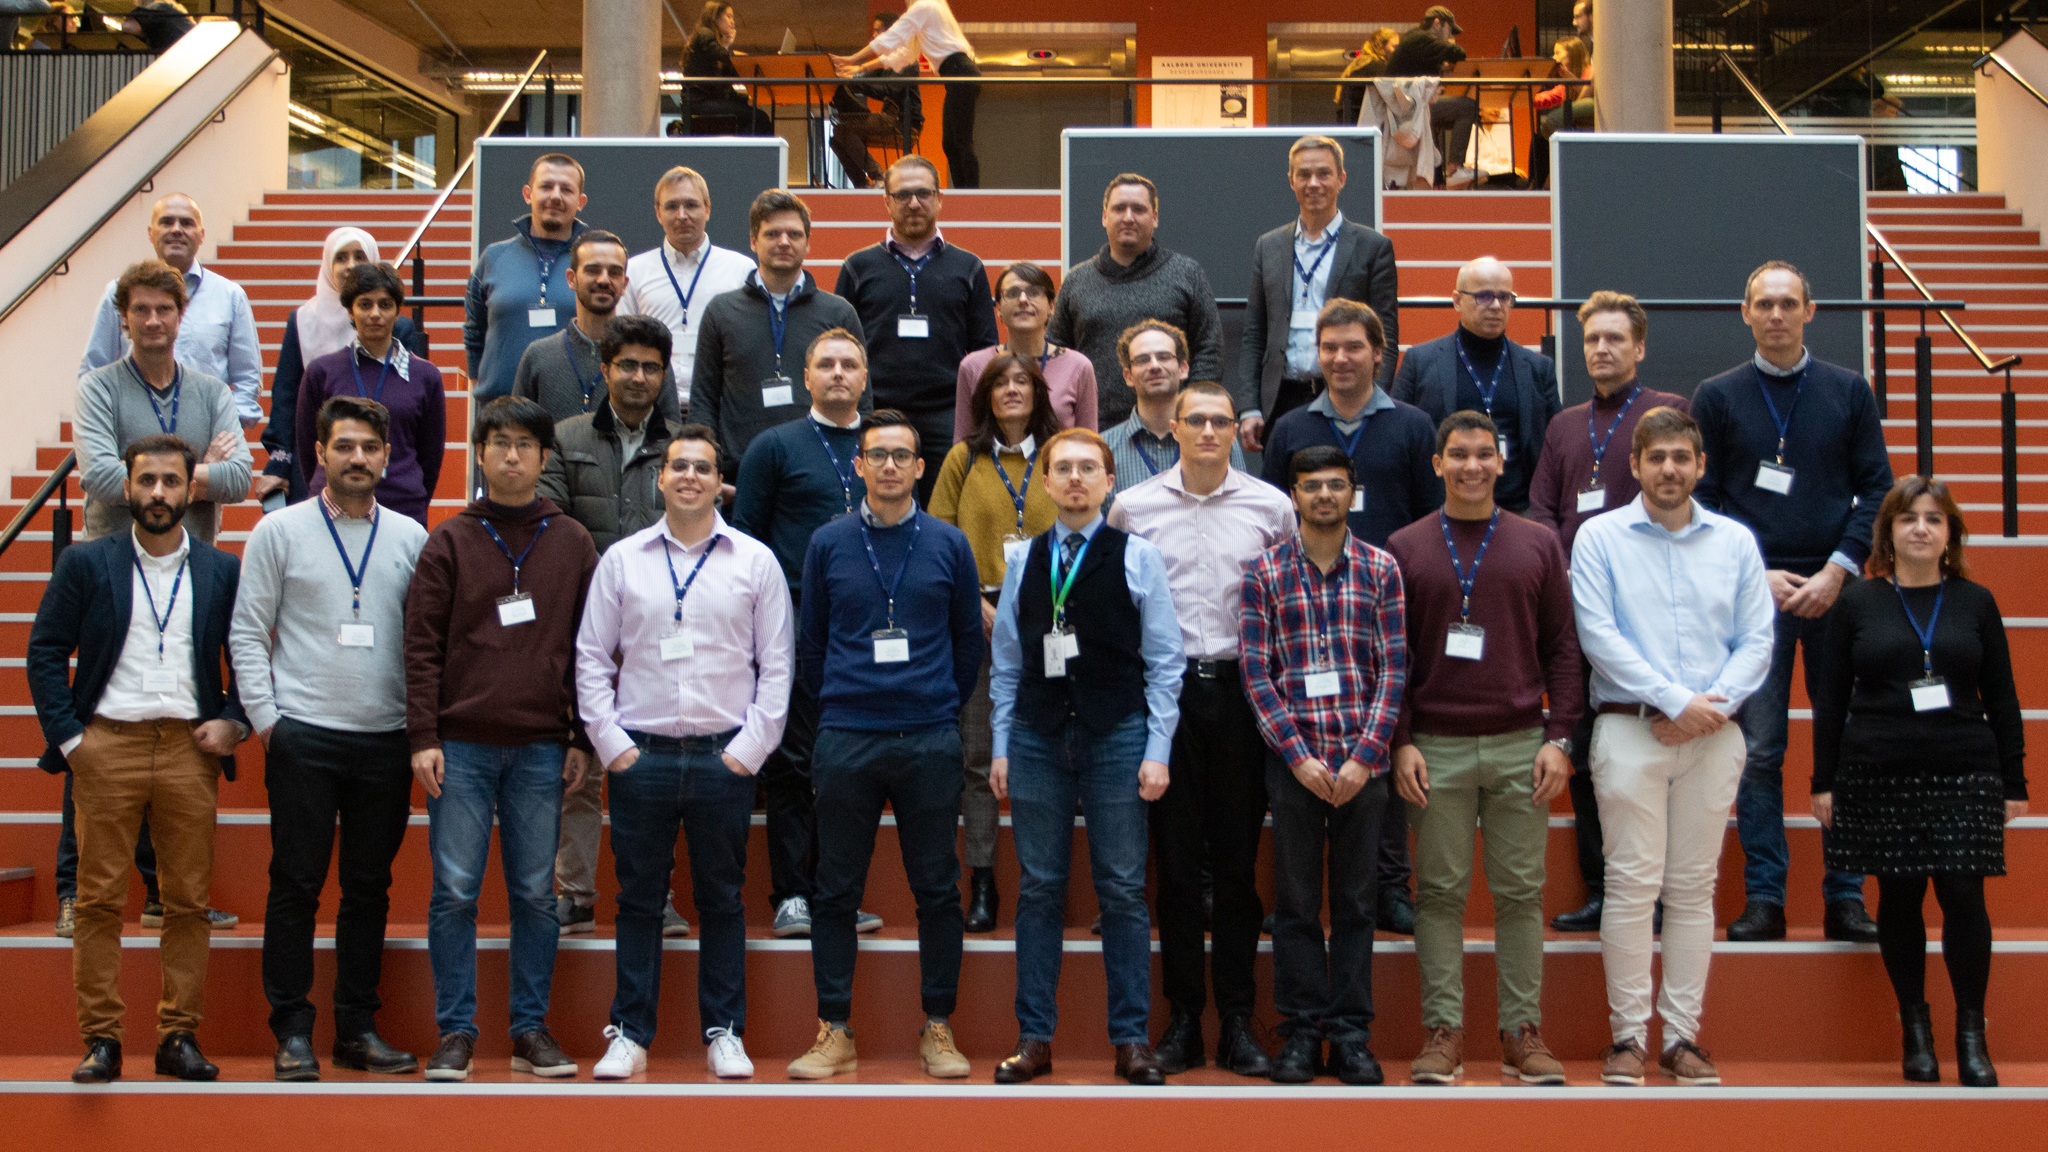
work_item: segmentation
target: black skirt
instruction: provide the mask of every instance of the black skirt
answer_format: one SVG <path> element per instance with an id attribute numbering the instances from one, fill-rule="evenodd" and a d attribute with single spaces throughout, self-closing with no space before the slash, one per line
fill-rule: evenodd
<path id="1" fill-rule="evenodd" d="M 1924 724 L 1882 720 L 1863 726 L 1852 716 L 1834 792 L 1833 828 L 1826 839 L 1825 866 L 1842 872 L 1882 875 L 2004 875 L 2005 791 L 1987 726 L 1936 722 Z"/>

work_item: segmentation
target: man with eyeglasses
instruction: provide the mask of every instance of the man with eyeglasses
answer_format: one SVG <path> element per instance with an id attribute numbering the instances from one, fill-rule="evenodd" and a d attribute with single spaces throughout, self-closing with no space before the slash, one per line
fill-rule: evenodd
<path id="1" fill-rule="evenodd" d="M 885 804 L 892 810 L 906 878 L 916 899 L 923 1021 L 919 1037 L 919 1062 L 928 1076 L 959 1079 L 971 1070 L 954 1041 L 949 1019 L 956 1005 L 964 932 L 956 843 L 963 783 L 959 710 L 976 686 L 985 649 L 979 571 L 966 535 L 918 508 L 914 491 L 924 465 L 916 422 L 904 413 L 883 408 L 866 421 L 855 466 L 867 492 L 855 514 L 840 517 L 816 531 L 804 561 L 797 655 L 799 682 L 821 702 L 819 729 L 813 757 L 819 854 L 811 936 L 820 1029 L 812 1049 L 788 1065 L 791 1078 L 816 1081 L 857 1069 L 851 1018 L 856 951 L 856 920 Z"/>
<path id="2" fill-rule="evenodd" d="M 1188 342 L 1183 332 L 1172 324 L 1149 318 L 1123 331 L 1115 347 L 1124 382 L 1137 399 L 1127 418 L 1101 432 L 1116 464 L 1112 499 L 1126 490 L 1171 470 L 1180 460 L 1181 446 L 1173 431 L 1177 399 L 1190 374 Z M 1244 469 L 1243 449 L 1234 442 L 1229 453 L 1229 467 Z"/>
<path id="3" fill-rule="evenodd" d="M 1448 335 L 1409 348 L 1403 356 L 1391 388 L 1394 399 L 1420 408 L 1434 426 L 1458 410 L 1482 411 L 1497 425 L 1503 468 L 1494 496 L 1502 507 L 1519 514 L 1528 509 L 1530 486 L 1542 452 L 1545 432 L 1562 404 L 1552 359 L 1527 349 L 1506 334 L 1515 301 L 1513 272 L 1499 259 L 1484 256 L 1460 267 L 1453 296 L 1460 326 Z"/>
<path id="4" fill-rule="evenodd" d="M 1172 1015 L 1155 1051 L 1169 1075 L 1206 1063 L 1201 1021 L 1206 1001 L 1204 968 L 1211 968 L 1221 1031 L 1215 1056 L 1218 1066 L 1245 1076 L 1266 1076 L 1269 1062 L 1250 1025 L 1256 994 L 1253 971 L 1264 910 L 1256 890 L 1256 864 L 1266 805 L 1263 745 L 1239 674 L 1239 592 L 1245 568 L 1294 534 L 1294 510 L 1284 494 L 1229 465 L 1238 425 L 1227 390 L 1207 382 L 1190 385 L 1179 394 L 1172 429 L 1182 453 L 1178 465 L 1122 493 L 1108 516 L 1109 525 L 1153 544 L 1163 556 L 1188 664 L 1179 699 L 1180 716 L 1169 763 L 1173 782 L 1151 810 L 1159 866 L 1158 916 L 1164 984 Z M 1213 878 L 1213 918 L 1204 916 L 1204 871 Z M 1205 926 L 1214 936 L 1205 950 Z"/>
<path id="5" fill-rule="evenodd" d="M 712 244 L 707 233 L 712 203 L 707 182 L 692 168 L 677 166 L 663 174 L 654 190 L 656 216 L 663 232 L 663 242 L 652 250 L 631 256 L 626 265 L 627 279 L 616 308 L 620 314 L 650 316 L 669 328 L 672 338 L 671 370 L 677 393 L 673 403 L 683 411 L 689 410 L 696 352 L 704 313 L 712 299 L 743 287 L 755 264 L 751 256 Z"/>
<path id="6" fill-rule="evenodd" d="M 858 250 L 844 260 L 834 290 L 859 313 L 875 375 L 875 404 L 910 414 L 917 422 L 925 456 L 925 477 L 918 485 L 920 503 L 926 503 L 951 444 L 955 417 L 957 367 L 966 354 L 994 345 L 999 338 L 989 277 L 980 257 L 947 242 L 937 226 L 943 205 L 936 166 L 923 156 L 906 155 L 884 172 L 883 191 L 892 225 L 877 244 Z"/>
<path id="7" fill-rule="evenodd" d="M 558 423 L 599 410 L 607 400 L 607 378 L 599 347 L 607 325 L 629 285 L 625 242 L 610 232 L 592 228 L 578 235 L 568 248 L 568 284 L 576 299 L 573 319 L 558 332 L 532 342 L 521 355 L 511 393 L 538 402 Z M 682 423 L 675 390 L 664 358 L 656 408 L 670 428 Z"/>

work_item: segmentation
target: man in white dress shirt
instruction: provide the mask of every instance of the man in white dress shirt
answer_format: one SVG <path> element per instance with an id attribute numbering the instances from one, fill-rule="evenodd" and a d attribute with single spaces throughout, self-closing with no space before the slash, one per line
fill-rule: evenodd
<path id="1" fill-rule="evenodd" d="M 708 183 L 695 170 L 678 165 L 664 174 L 655 186 L 655 209 L 665 237 L 659 247 L 633 256 L 627 263 L 627 286 L 616 308 L 619 315 L 646 315 L 668 325 L 673 339 L 671 361 L 679 406 L 687 418 L 697 344 L 697 319 L 710 299 L 743 286 L 756 261 L 747 255 L 713 245 L 706 232 L 712 206 Z"/>

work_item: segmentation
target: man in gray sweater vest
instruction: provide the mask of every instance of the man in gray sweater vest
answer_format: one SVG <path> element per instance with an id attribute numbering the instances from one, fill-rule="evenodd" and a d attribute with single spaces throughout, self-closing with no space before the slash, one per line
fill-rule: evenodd
<path id="1" fill-rule="evenodd" d="M 607 389 L 599 346 L 605 329 L 627 287 L 627 252 L 624 242 L 611 232 L 592 228 L 579 234 L 568 249 L 568 283 L 575 295 L 574 320 L 556 333 L 533 341 L 520 355 L 511 394 L 536 400 L 558 423 L 594 411 L 605 403 Z M 680 407 L 667 356 L 663 357 L 661 390 L 655 407 L 670 429 L 681 423 Z"/>

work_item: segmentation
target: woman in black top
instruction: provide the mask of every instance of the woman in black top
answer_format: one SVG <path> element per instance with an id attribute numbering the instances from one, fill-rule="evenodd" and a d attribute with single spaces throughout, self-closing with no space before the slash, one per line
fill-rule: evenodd
<path id="1" fill-rule="evenodd" d="M 708 0 L 687 46 L 683 66 L 684 76 L 739 79 L 730 51 L 738 33 L 734 6 L 721 0 Z M 738 134 L 764 136 L 773 134 L 772 122 L 765 112 L 752 106 L 733 84 L 688 84 L 685 89 L 685 112 L 692 134 L 707 134 L 696 131 L 696 118 L 732 116 Z"/>
<path id="2" fill-rule="evenodd" d="M 1814 694 L 1813 811 L 1827 829 L 1826 867 L 1878 877 L 1880 948 L 1901 1009 L 1906 1080 L 1939 1080 L 1924 986 L 1926 931 L 1921 909 L 1930 879 L 1943 912 L 1943 954 L 1956 1003 L 1958 1076 L 1965 1086 L 1996 1086 L 1997 1078 L 1985 1047 L 1983 1010 L 1993 941 L 1982 879 L 2004 875 L 2003 825 L 2027 810 L 2022 719 L 2002 619 L 1992 593 L 1967 578 L 1965 525 L 1945 483 L 1911 475 L 1898 481 L 1879 510 L 1869 568 L 1873 578 L 1843 591 L 1828 631 Z"/>

